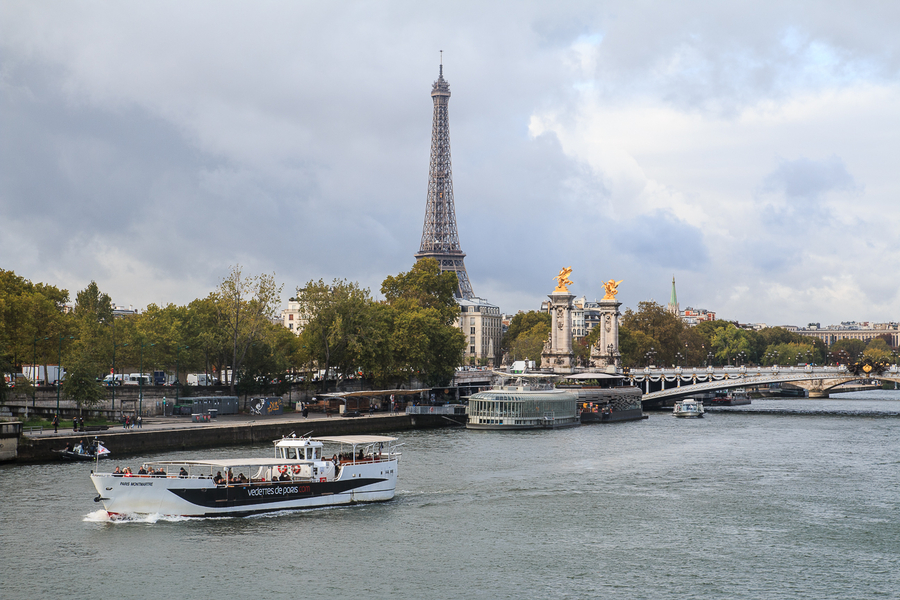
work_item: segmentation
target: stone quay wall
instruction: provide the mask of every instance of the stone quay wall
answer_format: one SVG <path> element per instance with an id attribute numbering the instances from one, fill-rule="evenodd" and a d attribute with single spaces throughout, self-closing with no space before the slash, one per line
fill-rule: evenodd
<path id="1" fill-rule="evenodd" d="M 322 419 L 298 421 L 275 420 L 268 422 L 257 420 L 251 423 L 236 423 L 222 424 L 213 422 L 169 429 L 160 428 L 124 431 L 113 428 L 106 431 L 81 433 L 40 438 L 24 435 L 18 439 L 17 462 L 45 462 L 58 460 L 57 451 L 65 447 L 67 443 L 97 437 L 112 451 L 112 461 L 160 452 L 239 445 L 266 443 L 290 434 L 320 436 L 367 434 L 440 427 L 454 424 L 442 415 L 397 415 L 391 416 Z"/>

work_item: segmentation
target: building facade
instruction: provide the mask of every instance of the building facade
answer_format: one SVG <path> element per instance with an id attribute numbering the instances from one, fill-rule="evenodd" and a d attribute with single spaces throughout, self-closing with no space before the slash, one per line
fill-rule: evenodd
<path id="1" fill-rule="evenodd" d="M 821 339 L 828 348 L 839 340 L 849 339 L 862 341 L 866 343 L 883 336 L 889 345 L 895 348 L 900 344 L 900 324 L 894 322 L 886 323 L 854 322 L 843 322 L 839 325 L 830 325 L 823 328 L 818 323 L 810 324 L 805 328 L 790 326 L 784 326 L 784 328 L 801 335 Z"/>
<path id="2" fill-rule="evenodd" d="M 300 334 L 308 321 L 308 317 L 300 311 L 300 302 L 294 300 L 289 300 L 287 308 L 281 311 L 281 324 L 296 335 Z"/>
<path id="3" fill-rule="evenodd" d="M 460 309 L 459 315 L 456 325 L 466 337 L 467 343 L 463 353 L 463 364 L 482 363 L 492 366 L 499 366 L 500 343 L 502 334 L 502 316 L 499 308 L 483 299 L 475 297 L 469 299 L 457 298 Z"/>

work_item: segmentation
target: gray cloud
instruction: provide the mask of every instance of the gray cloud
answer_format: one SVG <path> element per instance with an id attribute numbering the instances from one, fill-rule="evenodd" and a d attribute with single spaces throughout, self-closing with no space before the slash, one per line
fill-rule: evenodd
<path id="1" fill-rule="evenodd" d="M 673 269 L 695 305 L 731 310 L 734 318 L 764 320 L 759 303 L 724 296 L 721 290 L 764 285 L 766 272 L 783 273 L 785 287 L 808 285 L 792 264 L 828 255 L 810 231 L 785 236 L 783 227 L 817 208 L 834 212 L 860 196 L 889 216 L 897 184 L 849 128 L 844 151 L 772 137 L 768 156 L 842 156 L 823 160 L 799 159 L 762 167 L 758 150 L 737 151 L 732 171 L 709 173 L 710 191 L 691 190 L 676 174 L 710 168 L 692 161 L 671 139 L 658 139 L 657 148 L 628 154 L 666 196 L 637 181 L 623 193 L 610 178 L 611 165 L 568 149 L 552 131 L 531 138 L 529 124 L 533 115 L 548 111 L 590 145 L 603 145 L 603 130 L 587 139 L 586 112 L 621 106 L 647 106 L 646 119 L 657 119 L 660 105 L 697 120 L 676 139 L 693 140 L 711 119 L 739 122 L 742 109 L 766 104 L 772 112 L 824 91 L 886 89 L 888 107 L 898 73 L 897 8 L 869 9 L 852 4 L 756 3 L 749 9 L 702 1 L 678 6 L 656 3 L 456 3 L 438 8 L 414 2 L 315 4 L 170 3 L 105 5 L 8 1 L 0 17 L 0 218 L 0 266 L 77 291 L 93 278 L 120 303 L 185 302 L 207 293 L 236 261 L 252 272 L 275 272 L 288 294 L 309 279 L 345 277 L 377 290 L 384 277 L 409 268 L 419 244 L 426 191 L 431 115 L 430 91 L 441 48 L 453 96 L 450 103 L 454 177 L 460 235 L 474 289 L 509 312 L 537 307 L 562 264 L 574 266 L 580 295 L 600 296 L 602 280 L 626 278 L 620 298 L 631 305 L 650 297 L 666 299 Z M 880 299 L 858 308 L 890 316 L 890 292 L 854 282 Z M 887 263 L 900 252 L 895 241 L 880 240 L 868 251 Z M 780 303 L 781 319 L 803 321 L 806 306 Z M 853 273 L 852 258 L 837 257 L 827 272 Z M 735 189 L 720 182 L 747 181 Z M 832 124 L 827 113 L 815 122 Z"/>

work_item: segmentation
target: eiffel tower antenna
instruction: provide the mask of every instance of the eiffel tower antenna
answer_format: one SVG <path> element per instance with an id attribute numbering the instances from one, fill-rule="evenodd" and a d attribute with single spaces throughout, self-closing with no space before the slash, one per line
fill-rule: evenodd
<path id="1" fill-rule="evenodd" d="M 474 298 L 474 294 L 464 264 L 465 253 L 461 251 L 457 227 L 453 192 L 450 145 L 448 106 L 450 95 L 449 85 L 443 77 L 442 50 L 438 81 L 434 82 L 431 94 L 434 106 L 429 176 L 426 211 L 420 250 L 415 256 L 417 260 L 429 257 L 437 259 L 441 272 L 452 271 L 456 273 L 459 284 L 456 296 L 468 299 Z"/>

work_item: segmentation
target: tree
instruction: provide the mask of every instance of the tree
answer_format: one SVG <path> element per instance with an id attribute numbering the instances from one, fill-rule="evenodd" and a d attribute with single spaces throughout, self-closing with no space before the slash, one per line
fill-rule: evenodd
<path id="1" fill-rule="evenodd" d="M 461 313 L 454 295 L 458 284 L 455 272 L 441 272 L 436 260 L 428 258 L 416 262 L 410 271 L 386 278 L 382 285 L 381 290 L 394 313 L 390 347 L 399 359 L 395 364 L 399 371 L 410 376 L 415 372 L 426 385 L 444 385 L 452 378 L 455 368 L 459 363 L 467 339 L 455 324 Z"/>
<path id="2" fill-rule="evenodd" d="M 345 375 L 359 367 L 362 357 L 359 352 L 364 346 L 363 337 L 366 327 L 366 318 L 372 303 L 368 290 L 360 288 L 358 284 L 336 279 L 330 285 L 321 280 L 311 281 L 297 291 L 297 299 L 301 307 L 301 311 L 308 319 L 300 336 L 302 345 L 320 366 L 324 366 L 323 391 L 327 391 L 327 380 L 333 366 Z"/>
<path id="3" fill-rule="evenodd" d="M 277 286 L 273 275 L 266 274 L 243 277 L 240 265 L 236 265 L 231 268 L 231 272 L 221 282 L 214 294 L 215 302 L 221 325 L 228 336 L 230 348 L 232 373 L 236 373 L 240 371 L 251 345 L 265 333 L 270 316 L 274 314 L 278 304 L 282 286 Z M 235 392 L 234 376 L 229 382 L 231 394 Z"/>
<path id="4" fill-rule="evenodd" d="M 642 364 L 645 355 L 652 348 L 656 364 L 674 364 L 677 353 L 685 353 L 682 338 L 685 326 L 680 319 L 670 313 L 662 306 L 654 302 L 639 302 L 637 312 L 630 309 L 625 310 L 619 332 L 620 338 L 620 352 L 623 356 L 623 364 L 630 365 Z M 634 343 L 633 347 L 623 346 L 622 341 L 623 337 L 631 336 Z"/>
<path id="5" fill-rule="evenodd" d="M 98 405 L 106 399 L 106 391 L 96 379 L 95 365 L 90 357 L 82 357 L 71 365 L 62 384 L 62 392 L 69 398 L 74 400 L 80 412 L 84 408 Z"/>
<path id="6" fill-rule="evenodd" d="M 501 341 L 501 350 L 507 353 L 510 361 L 523 360 L 533 360 L 540 363 L 544 342 L 548 339 L 551 325 L 551 316 L 548 312 L 536 311 L 520 312 L 513 317 L 508 328 Z"/>

